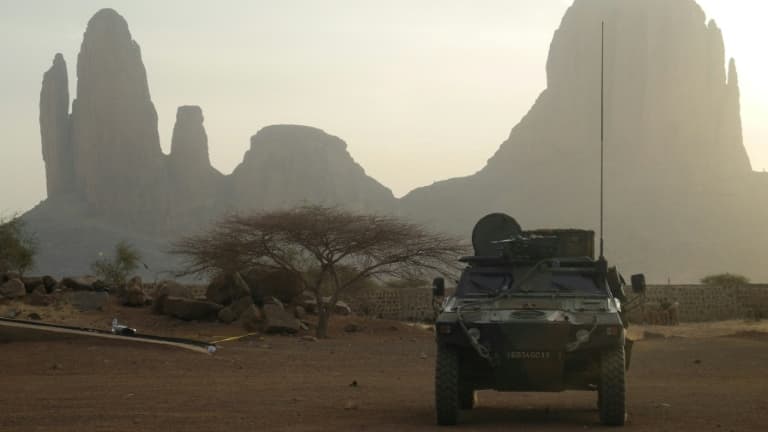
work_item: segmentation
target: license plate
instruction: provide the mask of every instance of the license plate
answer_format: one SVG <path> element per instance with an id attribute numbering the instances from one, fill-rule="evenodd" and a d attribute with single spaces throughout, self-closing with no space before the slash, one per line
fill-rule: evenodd
<path id="1" fill-rule="evenodd" d="M 507 360 L 559 360 L 559 353 L 555 352 L 556 353 L 545 351 L 510 351 L 506 352 L 505 356 Z"/>

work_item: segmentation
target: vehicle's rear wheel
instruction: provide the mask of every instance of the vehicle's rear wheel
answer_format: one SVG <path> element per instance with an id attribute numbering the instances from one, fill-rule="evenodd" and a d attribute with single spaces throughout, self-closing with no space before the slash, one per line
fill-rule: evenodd
<path id="1" fill-rule="evenodd" d="M 454 425 L 458 422 L 459 406 L 459 369 L 458 352 L 450 347 L 439 345 L 437 353 L 435 376 L 435 402 L 437 425 Z"/>
<path id="2" fill-rule="evenodd" d="M 477 393 L 471 386 L 467 385 L 460 386 L 459 395 L 459 405 L 461 410 L 469 410 L 473 409 L 476 405 L 477 401 Z"/>
<path id="3" fill-rule="evenodd" d="M 623 346 L 618 348 L 613 349 L 603 352 L 601 356 L 601 378 L 598 390 L 598 400 L 600 420 L 602 424 L 614 426 L 624 426 L 626 419 L 626 390 L 625 367 L 625 355 Z"/>

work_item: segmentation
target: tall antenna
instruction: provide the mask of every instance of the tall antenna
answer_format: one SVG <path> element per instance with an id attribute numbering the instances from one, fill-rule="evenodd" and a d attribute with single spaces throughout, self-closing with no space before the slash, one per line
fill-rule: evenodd
<path id="1" fill-rule="evenodd" d="M 600 102 L 600 216 L 599 233 L 600 237 L 599 242 L 600 254 L 600 258 L 604 259 L 604 230 L 603 226 L 604 214 L 604 20 L 601 24 L 601 67 Z"/>

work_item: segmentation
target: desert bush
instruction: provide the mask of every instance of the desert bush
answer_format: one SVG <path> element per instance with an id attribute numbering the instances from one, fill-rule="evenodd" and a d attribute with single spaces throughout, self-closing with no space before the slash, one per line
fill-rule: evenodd
<path id="1" fill-rule="evenodd" d="M 121 287 L 125 285 L 129 275 L 138 268 L 141 263 L 141 256 L 137 249 L 127 242 L 121 241 L 115 245 L 113 257 L 108 257 L 102 256 L 91 264 L 91 268 L 95 275 L 112 286 L 117 287 Z"/>
<path id="2" fill-rule="evenodd" d="M 751 281 L 746 277 L 742 275 L 728 273 L 721 273 L 707 276 L 701 279 L 702 284 L 718 286 L 729 288 L 736 287 L 748 284 Z"/>
<path id="3" fill-rule="evenodd" d="M 0 272 L 16 271 L 20 274 L 23 274 L 34 267 L 35 257 L 38 251 L 38 244 L 35 237 L 26 231 L 24 221 L 18 217 L 15 216 L 7 220 L 0 220 Z"/>

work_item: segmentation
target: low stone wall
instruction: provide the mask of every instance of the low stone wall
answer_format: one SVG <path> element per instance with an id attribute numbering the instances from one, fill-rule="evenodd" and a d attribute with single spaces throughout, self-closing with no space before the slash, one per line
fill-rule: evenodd
<path id="1" fill-rule="evenodd" d="M 751 284 L 745 286 L 729 288 L 705 285 L 648 285 L 645 300 L 646 304 L 658 305 L 664 302 L 677 302 L 678 306 L 677 315 L 679 320 L 685 322 L 699 322 L 743 319 L 768 318 L 768 284 Z M 362 291 L 353 298 L 347 300 L 354 312 L 370 316 L 396 320 L 417 321 L 431 320 L 434 316 L 430 286 L 417 288 L 379 288 Z M 642 308 L 637 308 L 629 316 L 635 322 L 643 322 Z"/>
<path id="2" fill-rule="evenodd" d="M 678 302 L 678 320 L 685 322 L 699 322 L 743 319 L 768 318 L 768 285 L 762 284 L 751 284 L 738 287 L 724 287 L 705 285 L 648 285 L 645 297 L 646 304 L 660 304 L 664 302 Z M 642 321 L 641 311 L 637 309 L 629 316 L 635 321 Z"/>
<path id="3" fill-rule="evenodd" d="M 677 303 L 677 318 L 683 322 L 699 322 L 743 319 L 768 318 L 768 284 L 751 284 L 732 288 L 706 285 L 648 285 L 644 302 L 651 307 L 657 307 L 663 303 Z M 371 288 L 358 292 L 352 297 L 343 299 L 351 306 L 354 313 L 387 319 L 407 321 L 428 321 L 434 319 L 431 286 L 402 288 Z M 644 322 L 643 309 L 639 307 L 630 312 L 630 319 L 634 322 Z M 205 297 L 205 285 L 197 285 L 191 287 L 198 297 Z M 630 299 L 636 297 L 630 294 Z"/>
<path id="4" fill-rule="evenodd" d="M 432 294 L 431 287 L 416 287 L 412 288 L 383 288 L 367 289 L 359 292 L 353 297 L 346 300 L 350 305 L 355 313 L 386 319 L 406 321 L 428 321 L 434 319 L 434 310 L 432 304 Z"/>

